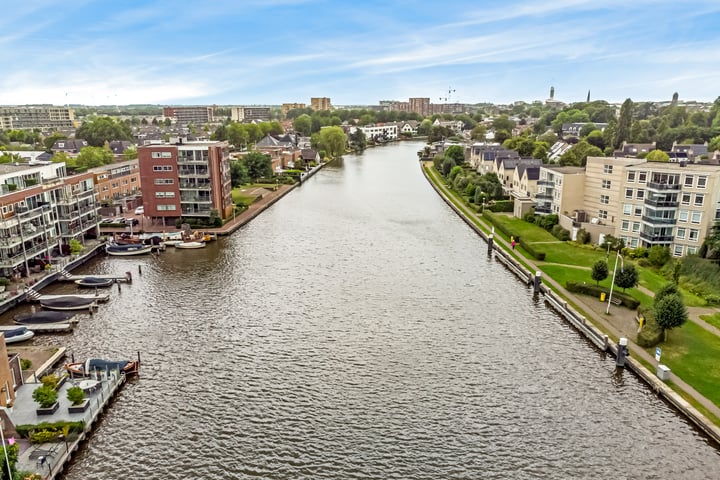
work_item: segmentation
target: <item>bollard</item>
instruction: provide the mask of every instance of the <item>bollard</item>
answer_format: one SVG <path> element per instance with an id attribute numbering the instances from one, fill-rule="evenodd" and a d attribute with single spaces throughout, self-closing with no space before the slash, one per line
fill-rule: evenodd
<path id="1" fill-rule="evenodd" d="M 491 233 L 488 237 L 488 254 L 491 254 L 493 249 L 493 242 L 494 242 L 493 238 L 493 234 Z"/>
<path id="2" fill-rule="evenodd" d="M 116 283 L 118 287 L 118 292 L 122 291 L 121 290 L 121 282 L 116 282 Z"/>
<path id="3" fill-rule="evenodd" d="M 540 291 L 541 281 L 541 271 L 536 271 L 534 279 L 534 292 L 536 293 Z"/>
<path id="4" fill-rule="evenodd" d="M 142 266 L 140 265 L 138 265 L 138 273 L 141 274 L 142 274 Z"/>
<path id="5" fill-rule="evenodd" d="M 617 367 L 624 367 L 626 360 L 627 356 L 629 356 L 629 352 L 627 346 L 627 338 L 619 338 L 617 349 L 616 364 Z"/>

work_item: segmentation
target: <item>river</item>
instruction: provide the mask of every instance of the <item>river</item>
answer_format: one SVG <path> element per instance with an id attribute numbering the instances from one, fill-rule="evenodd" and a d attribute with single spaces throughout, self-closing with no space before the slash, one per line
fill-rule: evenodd
<path id="1" fill-rule="evenodd" d="M 134 273 L 134 283 L 111 289 L 112 299 L 68 335 L 36 337 L 35 343 L 66 345 L 75 356 L 132 357 L 139 351 L 144 362 L 140 378 L 126 386 L 66 472 L 67 480 L 188 479 L 463 479 L 586 478 L 705 479 L 720 471 L 720 454 L 708 440 L 627 371 L 616 376 L 613 359 L 600 354 L 499 264 L 487 258 L 487 246 L 444 204 L 421 174 L 416 155 L 422 144 L 409 142 L 372 149 L 328 166 L 238 232 L 201 250 L 169 250 L 157 258 L 102 258 L 83 268 L 82 273 Z"/>

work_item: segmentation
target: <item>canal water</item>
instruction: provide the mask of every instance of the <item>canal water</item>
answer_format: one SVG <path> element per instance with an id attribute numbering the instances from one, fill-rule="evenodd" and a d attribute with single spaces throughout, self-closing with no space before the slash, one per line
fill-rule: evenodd
<path id="1" fill-rule="evenodd" d="M 372 149 L 330 165 L 241 230 L 201 250 L 169 250 L 157 258 L 102 258 L 79 273 L 134 273 L 133 284 L 111 289 L 112 299 L 93 316 L 84 318 L 72 335 L 36 337 L 35 343 L 66 345 L 75 356 L 133 357 L 139 350 L 144 363 L 140 378 L 128 384 L 66 472 L 67 480 L 188 479 L 461 479 L 588 478 L 705 479 L 720 471 L 719 451 L 631 374 L 615 375 L 614 361 L 593 348 L 498 263 L 487 258 L 487 246 L 441 201 L 421 174 L 416 155 L 422 144 L 409 142 Z"/>

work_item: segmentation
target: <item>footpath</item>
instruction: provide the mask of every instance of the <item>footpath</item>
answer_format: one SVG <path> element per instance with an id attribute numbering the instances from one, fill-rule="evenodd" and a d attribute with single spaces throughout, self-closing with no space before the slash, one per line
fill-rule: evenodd
<path id="1" fill-rule="evenodd" d="M 638 328 L 635 312 L 623 307 L 612 305 L 610 309 L 610 315 L 606 314 L 607 303 L 593 297 L 576 295 L 566 290 L 564 286 L 549 277 L 542 277 L 542 282 L 546 285 L 550 285 L 555 292 L 578 310 L 585 314 L 594 325 L 614 339 L 627 338 L 631 356 L 642 359 L 647 364 L 657 366 L 656 359 L 644 349 L 631 340 L 636 335 Z M 421 167 L 428 180 L 448 204 L 460 215 L 472 223 L 481 225 L 486 235 L 492 231 L 492 225 L 474 211 L 452 201 L 452 195 L 442 178 L 437 175 L 433 168 L 426 168 L 426 162 L 422 162 Z M 680 390 L 716 417 L 720 419 L 720 408 L 680 378 L 673 374 L 672 378 L 673 390 Z M 510 243 L 499 235 L 493 235 L 493 242 L 500 248 L 533 271 L 539 272 L 541 263 L 527 257 L 512 249 Z M 696 321 L 704 328 L 718 330 L 700 319 L 701 309 L 689 309 L 692 321 Z M 704 420 L 714 426 L 708 419 Z M 657 383 L 650 387 L 657 387 Z"/>

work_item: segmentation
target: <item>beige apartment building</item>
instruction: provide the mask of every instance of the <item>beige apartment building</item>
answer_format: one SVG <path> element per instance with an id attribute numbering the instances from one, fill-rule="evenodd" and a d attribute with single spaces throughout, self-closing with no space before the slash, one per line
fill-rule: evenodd
<path id="1" fill-rule="evenodd" d="M 290 110 L 297 109 L 302 109 L 306 108 L 306 104 L 304 103 L 283 103 L 281 106 L 281 114 L 284 119 L 287 115 Z"/>
<path id="2" fill-rule="evenodd" d="M 564 228 L 573 229 L 584 228 L 590 232 L 594 242 L 600 241 L 600 234 L 611 234 L 625 241 L 626 246 L 634 248 L 658 245 L 668 247 L 674 257 L 696 253 L 712 227 L 720 217 L 720 165 L 653 162 L 635 158 L 589 157 L 583 177 L 584 183 L 572 186 L 565 175 L 559 185 L 555 176 L 556 167 L 543 167 L 540 174 L 537 213 L 559 213 Z M 556 204 L 558 185 L 561 186 L 560 198 L 575 196 L 567 207 Z M 577 206 L 572 205 L 577 200 Z"/>
<path id="3" fill-rule="evenodd" d="M 322 111 L 320 110 L 328 111 L 332 110 L 330 98 L 326 97 L 311 97 L 311 106 L 312 110 L 317 111 Z"/>
<path id="4" fill-rule="evenodd" d="M 539 214 L 558 214 L 571 218 L 575 217 L 574 210 L 582 209 L 585 178 L 585 169 L 581 167 L 549 165 L 545 165 L 540 168 L 539 178 L 537 182 L 536 206 L 535 212 Z"/>

